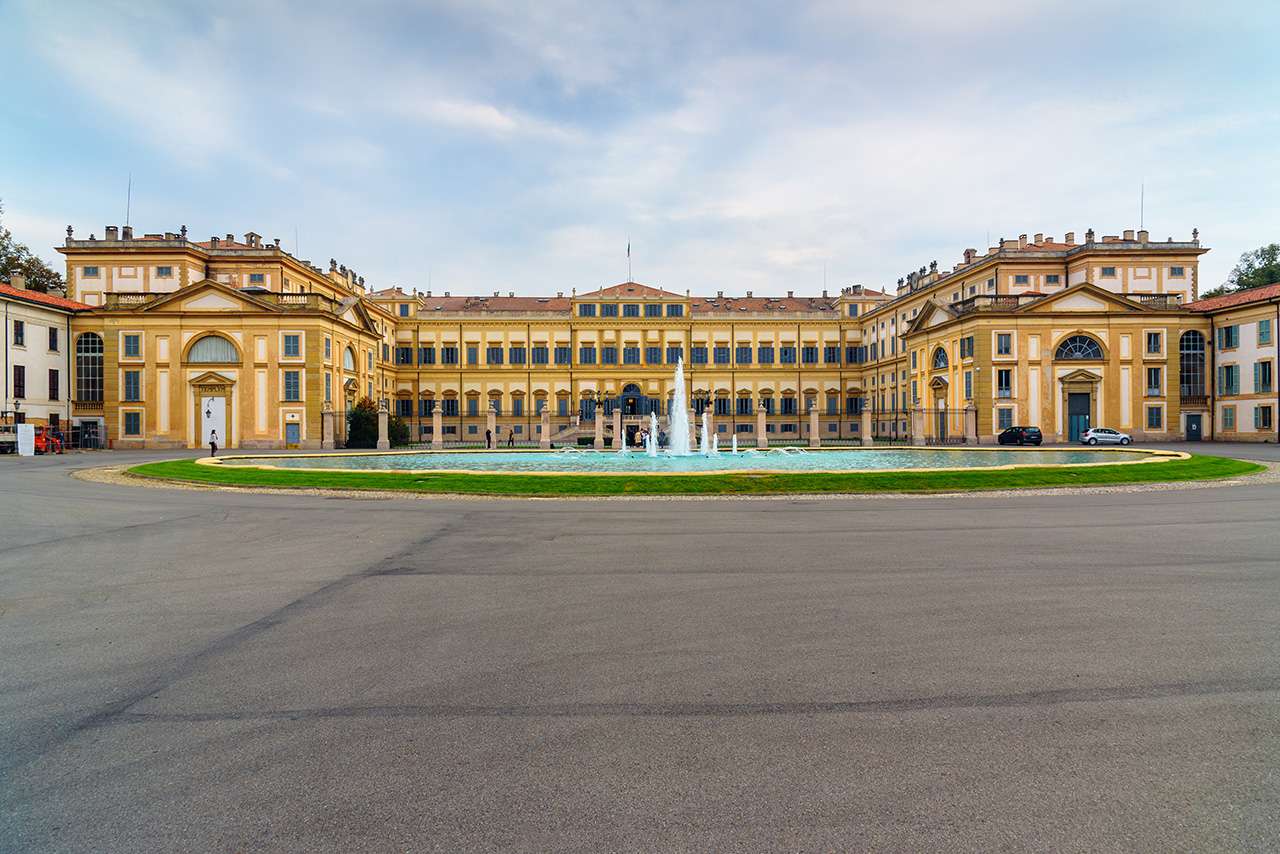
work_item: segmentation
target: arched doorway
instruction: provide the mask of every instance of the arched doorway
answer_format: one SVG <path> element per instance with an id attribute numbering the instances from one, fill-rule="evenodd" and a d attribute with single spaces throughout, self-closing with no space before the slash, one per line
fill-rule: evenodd
<path id="1" fill-rule="evenodd" d="M 628 383 L 623 388 L 619 397 L 621 403 L 623 414 L 629 416 L 647 414 L 645 406 L 647 399 L 638 385 L 634 383 Z"/>

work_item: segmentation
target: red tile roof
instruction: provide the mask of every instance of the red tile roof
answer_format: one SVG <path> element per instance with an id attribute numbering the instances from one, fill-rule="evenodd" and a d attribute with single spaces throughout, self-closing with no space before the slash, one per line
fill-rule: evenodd
<path id="1" fill-rule="evenodd" d="M 40 304 L 66 311 L 92 311 L 93 306 L 67 299 L 62 297 L 41 293 L 27 289 L 16 289 L 7 284 L 0 283 L 0 296 L 17 299 Z"/>
<path id="2" fill-rule="evenodd" d="M 1186 303 L 1183 307 L 1198 311 L 1209 311 L 1256 302 L 1263 302 L 1280 297 L 1280 283 L 1256 288 L 1236 291 L 1219 296 Z"/>
<path id="3" fill-rule="evenodd" d="M 577 299 L 646 299 L 664 298 L 669 299 L 684 299 L 684 295 L 655 288 L 635 283 L 622 283 L 617 285 L 577 295 Z"/>

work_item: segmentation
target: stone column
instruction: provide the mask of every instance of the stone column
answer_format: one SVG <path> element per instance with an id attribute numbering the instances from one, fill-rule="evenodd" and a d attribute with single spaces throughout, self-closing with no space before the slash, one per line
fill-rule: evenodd
<path id="1" fill-rule="evenodd" d="M 389 412 L 385 406 L 380 406 L 378 412 L 378 433 L 377 450 L 384 451 L 390 449 L 388 434 L 388 428 Z"/>
<path id="2" fill-rule="evenodd" d="M 613 448 L 615 451 L 622 447 L 625 442 L 625 435 L 622 426 L 622 414 L 620 406 L 615 406 L 612 417 L 613 435 Z"/>
<path id="3" fill-rule="evenodd" d="M 819 427 L 819 412 L 816 404 L 809 407 L 809 436 L 808 447 L 812 449 L 817 448 L 821 446 Z"/>
<path id="4" fill-rule="evenodd" d="M 716 427 L 713 417 L 713 402 L 709 402 L 703 413 L 703 422 L 706 426 L 706 430 L 708 445 L 706 448 L 699 448 L 700 452 L 707 453 L 714 445 L 715 433 Z"/>
<path id="5" fill-rule="evenodd" d="M 965 424 L 965 435 L 966 443 L 971 444 L 977 444 L 977 411 L 975 406 L 971 405 L 967 405 L 964 410 Z"/>
<path id="6" fill-rule="evenodd" d="M 431 446 L 432 450 L 443 450 L 443 444 L 442 405 L 440 401 L 435 401 L 432 412 L 433 436 Z"/>
<path id="7" fill-rule="evenodd" d="M 499 438 L 497 435 L 496 412 L 491 403 L 487 409 L 487 425 L 488 435 L 492 437 L 492 443 L 495 448 L 499 446 Z"/>
<path id="8" fill-rule="evenodd" d="M 911 437 L 913 445 L 924 445 L 925 441 L 926 421 L 924 408 L 921 406 L 914 406 L 911 411 Z"/>
<path id="9" fill-rule="evenodd" d="M 551 432 L 550 411 L 549 407 L 544 407 L 540 415 L 540 423 L 541 429 L 539 446 L 541 450 L 549 450 L 551 442 L 550 436 Z"/>
<path id="10" fill-rule="evenodd" d="M 594 439 L 593 446 L 595 450 L 600 451 L 604 449 L 604 434 L 603 407 L 597 404 L 594 410 Z"/>
<path id="11" fill-rule="evenodd" d="M 767 410 L 762 402 L 757 408 L 756 445 L 757 449 L 766 449 L 768 446 L 766 423 Z"/>
<path id="12" fill-rule="evenodd" d="M 871 428 L 872 424 L 872 412 L 869 406 L 863 405 L 860 419 L 861 443 L 863 447 L 873 447 L 874 441 Z"/>
<path id="13" fill-rule="evenodd" d="M 334 434 L 335 436 L 335 420 L 337 413 L 334 412 L 330 405 L 326 402 L 325 407 L 322 413 L 322 439 L 321 450 L 333 450 L 335 447 Z"/>

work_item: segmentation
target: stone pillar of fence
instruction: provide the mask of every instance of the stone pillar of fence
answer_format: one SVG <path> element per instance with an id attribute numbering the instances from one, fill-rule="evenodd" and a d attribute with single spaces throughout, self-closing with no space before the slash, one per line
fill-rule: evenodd
<path id="1" fill-rule="evenodd" d="M 492 437 L 492 444 L 497 447 L 500 439 L 497 435 L 496 411 L 491 402 L 487 409 L 487 427 L 488 435 Z"/>
<path id="2" fill-rule="evenodd" d="M 860 421 L 861 443 L 863 447 L 869 447 L 874 444 L 874 440 L 871 429 L 872 423 L 872 413 L 870 407 L 864 405 L 861 412 Z"/>
<path id="3" fill-rule="evenodd" d="M 380 406 L 378 412 L 378 433 L 377 450 L 384 451 L 390 449 L 388 429 L 389 412 L 385 406 Z"/>
<path id="4" fill-rule="evenodd" d="M 321 450 L 331 450 L 335 449 L 335 419 L 337 415 L 333 410 L 329 403 L 326 402 L 325 407 L 322 413 L 322 437 Z"/>
<path id="5" fill-rule="evenodd" d="M 763 403 L 760 403 L 757 410 L 756 441 L 756 445 L 757 449 L 766 449 L 768 446 L 766 418 L 767 412 L 766 408 Z"/>
<path id="6" fill-rule="evenodd" d="M 433 429 L 431 446 L 432 450 L 443 450 L 443 426 L 442 405 L 439 401 L 435 401 L 432 411 L 432 423 Z"/>
<path id="7" fill-rule="evenodd" d="M 551 438 L 550 413 L 549 407 L 544 407 L 540 414 L 540 428 L 539 446 L 541 450 L 550 450 Z"/>
<path id="8" fill-rule="evenodd" d="M 597 404 L 594 411 L 594 435 L 593 448 L 598 451 L 604 450 L 604 436 L 603 407 Z"/>
<path id="9" fill-rule="evenodd" d="M 689 430 L 689 446 L 692 450 L 697 448 L 697 424 L 694 407 L 689 407 L 687 411 Z"/>
<path id="10" fill-rule="evenodd" d="M 613 443 L 612 447 L 615 451 L 622 447 L 625 442 L 625 434 L 622 427 L 622 408 L 619 406 L 615 406 L 612 415 Z M 654 437 L 654 441 L 657 442 L 657 437 Z"/>
<path id="11" fill-rule="evenodd" d="M 922 406 L 915 406 L 911 411 L 911 429 L 912 443 L 915 445 L 922 445 L 926 443 L 925 434 L 926 426 L 925 411 Z"/>
<path id="12" fill-rule="evenodd" d="M 967 405 L 964 410 L 964 431 L 966 444 L 977 444 L 977 409 L 972 405 Z"/>
<path id="13" fill-rule="evenodd" d="M 821 443 L 818 406 L 812 404 L 809 408 L 809 434 L 808 447 L 812 449 L 820 448 Z"/>

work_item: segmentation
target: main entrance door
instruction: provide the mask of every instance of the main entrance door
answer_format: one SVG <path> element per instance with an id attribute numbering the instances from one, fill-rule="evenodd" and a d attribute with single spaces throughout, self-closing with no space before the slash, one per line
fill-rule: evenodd
<path id="1" fill-rule="evenodd" d="M 1090 428 L 1091 395 L 1087 393 L 1068 393 L 1068 440 L 1074 442 L 1079 440 L 1079 435 Z"/>
<path id="2" fill-rule="evenodd" d="M 286 448 L 296 449 L 300 447 L 300 424 L 295 422 L 291 422 L 285 424 L 286 434 Z"/>
<path id="3" fill-rule="evenodd" d="M 1187 414 L 1187 418 L 1186 441 L 1202 441 L 1202 418 L 1201 414 Z"/>
<path id="4" fill-rule="evenodd" d="M 212 431 L 217 431 L 217 444 L 221 447 L 229 447 L 230 443 L 226 429 L 226 398 L 219 396 L 203 396 L 200 400 L 200 407 L 201 429 L 200 442 L 202 446 L 207 446 L 211 440 Z"/>

